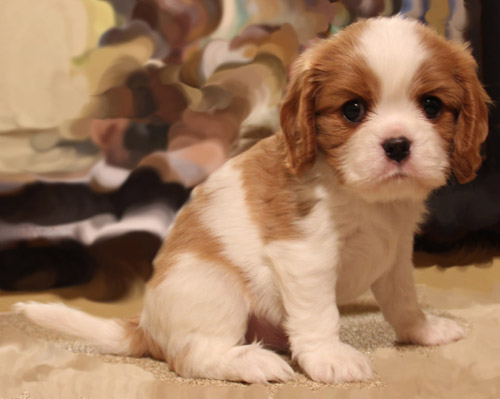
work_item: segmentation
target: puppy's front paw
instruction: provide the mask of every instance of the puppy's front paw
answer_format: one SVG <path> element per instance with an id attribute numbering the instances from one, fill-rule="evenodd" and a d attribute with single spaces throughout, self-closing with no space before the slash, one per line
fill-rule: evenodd
<path id="1" fill-rule="evenodd" d="M 349 345 L 340 342 L 320 349 L 297 356 L 299 365 L 312 380 L 325 383 L 340 383 L 369 380 L 372 376 L 372 370 L 371 361 L 363 354 Z"/>
<path id="2" fill-rule="evenodd" d="M 426 315 L 426 321 L 419 323 L 400 334 L 399 338 L 402 342 L 406 342 L 421 345 L 430 346 L 446 344 L 457 341 L 465 337 L 465 330 L 454 321 L 449 319 L 430 315 Z"/>

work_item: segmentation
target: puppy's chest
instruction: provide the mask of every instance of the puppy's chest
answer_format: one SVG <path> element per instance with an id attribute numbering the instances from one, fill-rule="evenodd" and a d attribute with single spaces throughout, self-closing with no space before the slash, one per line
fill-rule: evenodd
<path id="1" fill-rule="evenodd" d="M 341 268 L 345 268 L 362 262 L 368 265 L 380 263 L 385 263 L 393 259 L 400 241 L 400 237 L 392 231 L 388 225 L 381 225 L 371 220 L 363 219 L 354 221 L 352 226 L 348 226 L 340 235 L 338 244 L 339 248 Z"/>
<path id="2" fill-rule="evenodd" d="M 394 264 L 401 247 L 406 245 L 405 241 L 410 240 L 414 222 L 409 220 L 405 214 L 398 209 L 370 207 L 364 208 L 352 206 L 349 210 L 345 211 L 334 224 L 338 232 L 337 249 L 338 253 L 337 296 L 340 302 L 348 301 L 360 295 L 370 287 L 372 283 L 376 280 Z"/>

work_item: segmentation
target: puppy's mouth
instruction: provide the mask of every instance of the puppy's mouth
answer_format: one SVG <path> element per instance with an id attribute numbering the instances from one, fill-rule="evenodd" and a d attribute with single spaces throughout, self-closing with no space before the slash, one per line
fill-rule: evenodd
<path id="1" fill-rule="evenodd" d="M 406 165 L 389 165 L 379 177 L 379 182 L 383 183 L 385 182 L 389 182 L 406 181 L 415 180 L 416 178 L 412 172 Z"/>
<path id="2" fill-rule="evenodd" d="M 392 181 L 398 181 L 407 180 L 411 178 L 411 176 L 407 173 L 403 171 L 398 171 L 393 173 L 392 173 L 383 179 L 383 180 Z"/>
<path id="3" fill-rule="evenodd" d="M 427 182 L 417 173 L 409 168 L 407 168 L 403 165 L 396 168 L 391 169 L 384 174 L 380 176 L 377 183 L 382 185 L 387 184 L 391 186 L 395 185 L 397 186 L 401 185 L 408 186 L 406 185 L 418 186 L 422 188 L 429 188 Z"/>
<path id="4" fill-rule="evenodd" d="M 397 187 L 403 187 L 410 186 L 428 191 L 434 189 L 435 184 L 433 181 L 429 181 L 425 177 L 420 175 L 417 171 L 412 170 L 408 170 L 405 166 L 401 166 L 396 169 L 396 168 L 381 176 L 378 181 L 378 184 L 385 185 L 392 187 L 397 190 Z"/>

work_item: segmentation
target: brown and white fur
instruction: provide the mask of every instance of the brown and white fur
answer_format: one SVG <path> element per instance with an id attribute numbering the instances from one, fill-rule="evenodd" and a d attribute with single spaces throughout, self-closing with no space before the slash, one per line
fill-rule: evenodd
<path id="1" fill-rule="evenodd" d="M 38 324 L 88 339 L 103 352 L 135 356 L 149 355 L 166 361 L 180 376 L 256 382 L 289 380 L 295 375 L 288 363 L 254 337 L 274 345 L 288 344 L 292 356 L 308 376 L 317 382 L 334 383 L 370 379 L 372 372 L 369 358 L 339 339 L 339 305 L 371 289 L 385 317 L 400 341 L 426 345 L 446 344 L 464 337 L 464 330 L 452 320 L 424 314 L 418 304 L 412 274 L 412 239 L 424 212 L 424 201 L 431 191 L 445 184 L 452 172 L 461 183 L 473 179 L 481 162 L 480 145 L 487 135 L 487 104 L 489 99 L 477 79 L 475 62 L 464 45 L 447 41 L 415 21 L 396 17 L 365 20 L 353 25 L 329 39 L 319 41 L 303 54 L 296 66 L 281 111 L 281 131 L 228 162 L 194 190 L 191 201 L 180 212 L 155 261 L 155 273 L 147 287 L 142 314 L 137 320 L 110 320 L 97 318 L 58 304 L 18 304 L 16 309 Z M 404 160 L 392 160 L 382 145 L 388 140 L 403 137 L 411 144 Z M 350 121 L 346 116 L 345 103 L 358 99 L 367 111 L 359 121 Z M 438 114 L 429 116 L 421 104 L 429 95 L 443 102 Z"/>

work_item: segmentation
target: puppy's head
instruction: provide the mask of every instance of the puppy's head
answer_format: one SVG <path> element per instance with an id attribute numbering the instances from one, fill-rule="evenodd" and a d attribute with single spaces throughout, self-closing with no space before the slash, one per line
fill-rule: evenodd
<path id="1" fill-rule="evenodd" d="M 366 20 L 350 26 L 330 39 L 321 41 L 305 52 L 295 66 L 288 91 L 281 109 L 281 126 L 285 138 L 288 168 L 292 174 L 300 176 L 313 166 L 319 152 L 335 171 L 342 185 L 371 200 L 388 200 L 408 198 L 425 198 L 430 191 L 444 184 L 452 171 L 460 183 L 472 180 L 481 163 L 480 146 L 487 136 L 487 104 L 489 100 L 477 77 L 475 62 L 465 45 L 447 41 L 420 23 L 399 17 Z"/>

